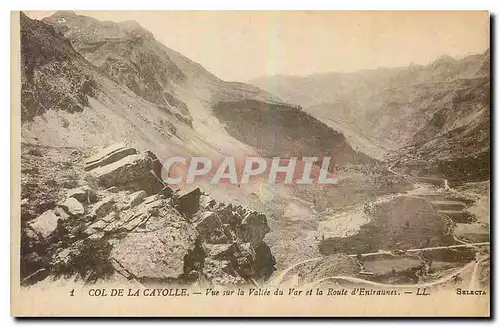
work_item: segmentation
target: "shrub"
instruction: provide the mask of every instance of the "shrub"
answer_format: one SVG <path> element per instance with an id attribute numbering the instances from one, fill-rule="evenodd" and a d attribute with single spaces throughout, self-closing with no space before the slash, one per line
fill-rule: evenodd
<path id="1" fill-rule="evenodd" d="M 53 273 L 57 276 L 71 276 L 77 274 L 86 281 L 94 282 L 98 279 L 108 277 L 112 274 L 114 270 L 109 260 L 109 257 L 112 247 L 105 238 L 95 239 L 86 238 L 86 239 L 73 243 L 70 247 L 61 250 L 56 253 L 53 258 Z"/>

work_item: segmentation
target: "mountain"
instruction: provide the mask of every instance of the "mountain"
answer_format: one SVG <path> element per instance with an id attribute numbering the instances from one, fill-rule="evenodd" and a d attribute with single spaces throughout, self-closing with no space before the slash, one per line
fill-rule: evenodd
<path id="1" fill-rule="evenodd" d="M 160 162 L 171 156 L 208 157 L 216 162 L 226 156 L 241 158 L 248 156 L 331 156 L 330 170 L 342 174 L 336 165 L 357 166 L 353 164 L 373 161 L 350 147 L 344 135 L 315 118 L 296 105 L 286 103 L 262 89 L 248 84 L 221 80 L 190 59 L 156 41 L 150 33 L 135 22 L 104 22 L 70 12 L 58 12 L 40 21 L 34 20 L 21 13 L 20 24 L 21 33 L 22 85 L 21 107 L 22 175 L 23 220 L 27 223 L 58 207 L 72 188 L 88 184 L 75 169 L 86 158 L 101 152 L 102 148 L 118 143 L 142 153 L 156 153 Z M 330 190 L 340 196 L 336 185 L 270 185 L 265 181 L 243 185 L 221 184 L 213 185 L 202 179 L 194 185 L 171 186 L 183 194 L 198 187 L 218 201 L 260 212 L 267 216 L 270 230 L 266 238 L 278 266 L 282 267 L 315 254 L 317 248 L 307 245 L 317 222 L 312 210 L 314 196 L 309 188 Z M 350 185 L 343 188 L 342 194 L 350 192 L 372 196 L 380 189 L 378 185 L 356 188 L 357 181 L 349 181 L 349 176 L 342 176 L 342 180 Z M 302 220 L 289 223 L 281 217 L 294 217 L 305 212 L 312 212 Z M 51 227 L 58 218 L 48 213 L 41 221 L 49 218 Z M 124 153 L 113 153 L 108 156 L 115 159 Z M 296 241 L 303 233 L 307 236 L 303 242 Z M 313 167 L 312 174 L 318 173 L 319 167 Z M 295 249 L 290 256 L 291 245 Z"/>
<path id="2" fill-rule="evenodd" d="M 402 245 L 386 235 L 398 235 L 412 247 L 430 246 L 428 236 L 452 240 L 447 220 L 438 219 L 427 198 L 411 196 L 424 185 L 406 174 L 439 175 L 431 191 L 457 192 L 458 188 L 449 191 L 443 178 L 460 176 L 463 180 L 484 180 L 489 168 L 489 53 L 459 60 L 444 56 L 431 65 L 367 71 L 350 74 L 324 74 L 305 78 L 283 77 L 290 89 L 282 93 L 267 87 L 275 82 L 267 80 L 260 88 L 249 84 L 223 81 L 183 55 L 156 41 L 153 35 L 135 22 L 105 22 L 70 12 L 59 12 L 38 22 L 20 14 L 21 39 L 21 263 L 23 283 L 30 284 L 49 276 L 78 276 L 88 281 L 106 279 L 109 273 L 145 283 L 166 282 L 232 284 L 266 282 L 276 269 L 280 272 L 299 262 L 338 251 L 313 265 L 311 277 L 321 279 L 337 273 L 358 274 L 359 265 L 344 254 L 364 253 L 370 243 L 372 252 Z M 162 183 L 160 162 L 171 156 L 207 156 L 216 162 L 225 156 L 246 157 L 332 156 L 330 169 L 339 184 L 272 184 L 263 178 L 247 184 L 212 184 L 204 180 L 189 185 L 175 186 Z M 390 150 L 389 164 L 369 158 L 382 158 Z M 486 183 L 474 187 L 486 190 Z M 370 240 L 365 232 L 371 228 Z M 317 165 L 310 170 L 317 174 Z"/>
<path id="3" fill-rule="evenodd" d="M 244 100 L 237 102 L 221 102 L 213 107 L 215 115 L 222 121 L 226 122 L 228 132 L 235 137 L 245 143 L 262 150 L 263 155 L 267 157 L 277 156 L 286 157 L 303 157 L 324 156 L 331 157 L 331 165 L 348 163 L 369 162 L 369 158 L 361 154 L 356 153 L 348 144 L 342 134 L 330 128 L 320 121 L 295 107 L 284 104 L 271 104 L 253 100 Z M 250 120 L 255 124 L 247 124 Z"/>
<path id="4" fill-rule="evenodd" d="M 21 55 L 22 65 L 21 80 L 22 142 L 53 146 L 67 146 L 94 147 L 126 140 L 135 144 L 142 149 L 151 148 L 155 150 L 170 153 L 188 154 L 194 151 L 202 152 L 201 147 L 208 153 L 212 148 L 201 141 L 199 146 L 195 148 L 189 144 L 183 144 L 180 138 L 187 137 L 194 139 L 201 137 L 192 131 L 188 121 L 175 114 L 175 108 L 161 107 L 138 96 L 126 86 L 122 86 L 84 58 L 72 45 L 68 40 L 51 26 L 37 20 L 33 20 L 21 13 L 20 21 L 21 27 Z"/>
<path id="5" fill-rule="evenodd" d="M 70 112 L 82 111 L 84 106 L 88 106 L 88 96 L 95 96 L 96 81 L 92 78 L 93 70 L 82 56 L 75 51 L 68 40 L 60 37 L 54 29 L 44 23 L 30 19 L 25 15 L 21 13 L 20 22 L 22 27 L 20 39 L 21 51 L 21 88 L 22 96 L 21 117 L 24 122 L 51 109 L 60 109 Z"/>
<path id="6" fill-rule="evenodd" d="M 237 155 L 261 153 L 268 155 L 290 155 L 290 148 L 308 149 L 317 156 L 323 156 L 327 153 L 335 153 L 332 164 L 354 162 L 368 159 L 354 151 L 347 143 L 343 135 L 311 117 L 296 106 L 287 104 L 264 90 L 248 84 L 222 81 L 198 64 L 155 40 L 152 34 L 135 22 L 105 22 L 64 10 L 37 22 L 22 15 L 23 34 L 28 35 L 32 29 L 25 29 L 24 25 L 36 25 L 47 34 L 47 42 L 36 43 L 40 50 L 50 52 L 54 57 L 49 67 L 46 62 L 35 62 L 30 69 L 38 73 L 49 69 L 47 85 L 51 84 L 66 91 L 68 85 L 75 84 L 76 94 L 70 98 L 81 99 L 78 108 L 80 115 L 59 117 L 61 113 L 49 112 L 40 119 L 34 119 L 39 113 L 24 117 L 27 122 L 24 135 L 32 138 L 57 121 L 64 125 L 62 129 L 51 126 L 50 138 L 42 135 L 45 143 L 53 144 L 78 145 L 84 143 L 94 144 L 99 141 L 96 136 L 116 142 L 128 140 L 141 149 L 147 148 L 166 155 L 187 153 L 194 155 L 218 156 L 223 153 Z M 259 135 L 244 136 L 233 127 L 242 123 L 241 106 L 250 105 L 246 110 L 252 111 L 255 103 L 262 114 L 283 116 L 283 120 L 274 120 L 262 125 L 262 120 L 252 114 L 243 118 L 246 126 L 255 126 L 273 139 L 283 139 L 288 141 L 276 143 L 272 148 L 259 141 Z M 310 131 L 323 130 L 320 135 L 328 135 L 324 142 L 315 142 Z M 68 111 L 61 92 L 60 96 L 51 97 L 63 111 Z M 48 87 L 40 85 L 29 89 L 30 94 L 36 95 Z M 23 44 L 29 45 L 39 34 L 25 37 Z M 304 137 L 295 134 L 294 126 L 303 126 Z M 84 75 L 83 88 L 69 79 L 77 81 Z M 67 57 L 71 57 L 71 65 L 61 64 Z M 23 97 L 23 104 L 28 106 L 28 97 Z M 52 48 L 51 44 L 65 45 Z"/>
<path id="7" fill-rule="evenodd" d="M 275 100 L 271 95 L 253 86 L 240 83 L 230 83 L 222 81 L 199 65 L 155 40 L 153 35 L 134 21 L 119 22 L 103 21 L 66 11 L 60 11 L 51 16 L 44 18 L 43 21 L 65 36 L 82 56 L 108 76 L 146 100 L 162 106 L 174 107 L 190 119 L 190 112 L 188 106 L 181 100 L 184 96 L 188 102 L 194 95 L 202 100 L 212 102 L 253 98 L 264 101 Z"/>
<path id="8" fill-rule="evenodd" d="M 251 81 L 254 85 L 262 87 L 286 101 L 301 104 L 305 111 L 331 126 L 335 126 L 347 136 L 351 135 L 351 146 L 360 146 L 360 150 L 367 153 L 376 152 L 380 155 L 402 148 L 405 155 L 411 153 L 423 160 L 429 159 L 446 161 L 476 156 L 483 156 L 489 152 L 490 134 L 490 55 L 488 50 L 481 54 L 473 55 L 458 60 L 448 56 L 442 56 L 429 65 L 411 65 L 407 67 L 385 68 L 348 73 L 327 73 L 300 77 L 292 76 L 273 76 Z"/>

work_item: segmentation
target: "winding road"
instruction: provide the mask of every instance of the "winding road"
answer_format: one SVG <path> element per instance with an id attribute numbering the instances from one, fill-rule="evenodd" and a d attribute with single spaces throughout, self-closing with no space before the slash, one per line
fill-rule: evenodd
<path id="1" fill-rule="evenodd" d="M 356 277 L 339 275 L 340 276 L 332 276 L 320 279 L 305 285 L 309 287 L 313 286 L 327 280 L 341 280 L 381 287 L 403 288 L 430 287 L 445 283 L 451 280 L 460 274 L 468 270 L 472 269 L 469 287 L 474 290 L 479 284 L 479 273 L 481 263 L 489 259 L 489 256 L 477 257 L 477 258 L 458 270 L 433 282 L 417 284 L 409 284 L 403 285 L 399 284 L 386 284 L 374 282 Z M 454 236 L 454 240 L 461 244 L 445 246 L 440 246 L 421 248 L 410 249 L 403 251 L 406 253 L 416 253 L 424 251 L 429 251 L 445 249 L 468 248 L 486 246 L 490 246 L 490 242 L 471 243 L 465 242 L 459 239 Z M 282 283 L 285 277 L 294 269 L 309 262 L 318 261 L 325 257 L 321 256 L 301 261 L 288 267 L 282 271 L 275 277 L 266 284 L 272 286 L 276 286 Z M 394 252 L 386 250 L 378 250 L 380 251 L 360 254 L 362 257 L 381 255 L 391 255 L 398 256 Z M 447 179 L 427 178 L 433 180 L 442 180 L 444 191 L 451 191 Z M 413 180 L 412 176 L 402 174 L 394 170 L 392 164 L 387 170 L 393 174 L 409 178 Z M 436 212 L 432 204 L 429 200 L 422 196 L 404 195 L 407 196 L 416 197 L 425 199 L 432 209 Z M 298 276 L 294 274 L 293 279 L 297 282 Z M 357 257 L 359 254 L 351 254 L 350 257 Z M 445 215 L 449 220 L 449 217 Z"/>
<path id="2" fill-rule="evenodd" d="M 431 287 L 439 285 L 450 281 L 457 276 L 462 273 L 472 268 L 477 266 L 477 262 L 475 260 L 468 263 L 468 264 L 452 273 L 432 282 L 416 284 L 389 284 L 379 283 L 358 278 L 349 276 L 342 276 L 342 275 L 323 278 L 308 284 L 303 285 L 305 288 L 309 288 L 327 280 L 343 280 L 355 283 L 360 283 L 378 287 L 401 288 Z"/>
<path id="3" fill-rule="evenodd" d="M 408 253 L 413 253 L 425 251 L 429 251 L 445 249 L 467 248 L 483 246 L 490 246 L 490 242 L 482 242 L 478 243 L 473 243 L 444 246 L 431 247 L 421 248 L 409 249 L 404 252 Z M 326 257 L 323 256 L 319 256 L 321 257 L 317 257 L 301 261 L 288 267 L 282 271 L 274 278 L 267 283 L 268 285 L 272 286 L 276 286 L 282 283 L 283 279 L 295 268 L 301 265 L 305 264 L 309 262 L 318 261 Z M 364 253 L 360 254 L 363 257 L 381 255 L 388 255 L 398 256 L 394 252 L 386 250 L 382 250 L 377 252 Z M 340 279 L 344 279 L 344 277 L 352 278 L 358 281 L 365 281 L 369 283 L 373 283 L 371 281 L 367 281 L 359 278 L 354 277 L 342 276 L 334 276 L 326 278 L 328 279 L 335 278 Z M 467 265 L 475 263 L 479 266 L 479 262 L 473 261 Z M 359 255 L 357 254 L 351 254 L 347 256 L 354 257 Z M 385 285 L 384 283 L 379 285 Z"/>

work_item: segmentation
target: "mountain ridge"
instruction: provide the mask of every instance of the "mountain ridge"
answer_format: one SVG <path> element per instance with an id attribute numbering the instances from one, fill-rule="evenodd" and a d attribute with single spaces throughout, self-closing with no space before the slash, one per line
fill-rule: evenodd
<path id="1" fill-rule="evenodd" d="M 155 144 L 152 149 L 165 154 L 180 153 L 188 153 L 218 157 L 223 154 L 254 155 L 260 150 L 252 140 L 235 137 L 228 132 L 228 123 L 238 117 L 225 115 L 222 120 L 214 114 L 213 108 L 219 104 L 240 103 L 250 100 L 265 104 L 266 110 L 283 109 L 283 113 L 301 111 L 296 106 L 286 104 L 278 98 L 254 86 L 242 83 L 222 81 L 195 62 L 155 40 L 152 34 L 135 22 L 106 22 L 69 12 L 57 12 L 37 23 L 50 25 L 60 38 L 67 40 L 82 59 L 80 65 L 94 71 L 98 96 L 90 97 L 84 107 L 99 108 L 108 111 L 113 107 L 113 114 L 107 113 L 108 117 L 124 116 L 116 119 L 126 118 L 125 133 L 133 136 L 124 137 L 134 142 L 138 139 L 146 142 L 139 148 L 152 148 L 147 143 Z M 71 130 L 79 136 L 85 128 L 101 134 L 105 126 L 100 126 L 94 110 L 87 110 L 82 114 L 95 116 L 81 119 L 73 117 L 55 117 L 68 122 L 68 132 L 55 130 L 52 139 L 57 138 L 73 145 Z M 334 140 L 346 154 L 339 154 L 343 163 L 363 156 L 350 149 L 341 135 Z M 44 118 L 45 122 L 37 120 L 36 128 L 23 134 L 33 137 L 43 129 L 46 122 L 53 123 L 53 119 Z M 283 127 L 283 122 L 274 122 L 281 125 L 267 125 L 267 131 L 280 130 L 291 134 L 292 130 Z M 333 145 L 316 149 L 319 157 L 330 151 Z M 289 153 L 286 148 L 277 149 L 277 154 L 285 155 Z M 125 131 L 115 131 L 107 129 L 108 133 L 123 135 Z M 295 138 L 293 142 L 300 147 L 302 140 Z M 97 139 L 85 133 L 83 139 Z M 165 153 L 164 147 L 176 149 Z M 112 140 L 116 142 L 122 141 L 113 135 Z M 146 131 L 150 125 L 157 131 Z M 290 115 L 291 120 L 300 116 Z M 71 127 L 77 125 L 77 132 Z M 103 121 L 110 119 L 102 117 Z"/>
<path id="2" fill-rule="evenodd" d="M 356 134 L 351 144 L 367 144 L 381 154 L 415 145 L 421 148 L 425 143 L 446 135 L 454 135 L 454 150 L 447 156 L 436 156 L 447 149 L 442 141 L 426 158 L 449 159 L 458 159 L 468 152 L 472 155 L 484 152 L 489 140 L 480 129 L 489 125 L 490 87 L 490 57 L 489 49 L 484 52 L 457 59 L 444 55 L 427 65 L 412 65 L 405 67 L 372 69 L 351 73 L 327 73 L 296 77 L 271 77 L 252 81 L 255 85 L 265 88 L 284 100 L 300 104 L 306 111 L 327 124 L 335 125 L 346 134 Z M 449 133 L 453 130 L 463 127 L 475 121 L 473 130 L 466 133 Z M 460 140 L 467 145 L 472 140 L 478 146 L 459 149 Z"/>

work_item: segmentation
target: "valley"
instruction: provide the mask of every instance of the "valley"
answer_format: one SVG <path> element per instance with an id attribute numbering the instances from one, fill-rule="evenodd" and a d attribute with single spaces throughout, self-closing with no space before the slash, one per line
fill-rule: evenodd
<path id="1" fill-rule="evenodd" d="M 103 21 L 63 10 L 37 21 L 21 13 L 21 222 L 21 279 L 26 288 L 77 279 L 81 282 L 115 281 L 145 285 L 190 284 L 198 286 L 275 285 L 332 287 L 347 284 L 395 287 L 489 286 L 490 184 L 490 51 L 457 59 L 444 56 L 427 65 L 305 76 L 270 76 L 247 83 L 225 82 L 181 54 L 157 41 L 153 34 L 135 22 Z M 249 182 L 211 182 L 216 169 L 195 180 L 176 184 L 162 179 L 162 162 L 176 156 L 186 158 L 205 157 L 216 167 L 227 157 L 235 158 L 234 169 L 241 174 L 249 157 L 258 157 L 270 167 L 274 158 L 297 157 L 297 171 L 306 169 L 305 157 L 316 157 L 310 176 L 320 176 L 323 158 L 332 158 L 326 169 L 332 184 L 270 183 L 266 175 L 252 177 Z M 187 165 L 177 173 L 186 177 Z"/>

